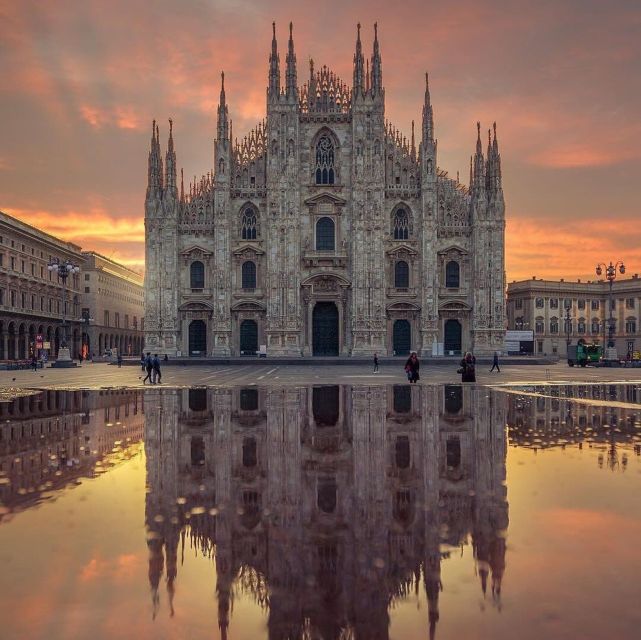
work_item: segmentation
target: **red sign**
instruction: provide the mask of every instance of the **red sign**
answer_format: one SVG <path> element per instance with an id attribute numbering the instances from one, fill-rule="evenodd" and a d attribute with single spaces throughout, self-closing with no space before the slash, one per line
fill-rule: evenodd
<path id="1" fill-rule="evenodd" d="M 36 335 L 35 344 L 35 348 L 38 349 L 42 349 L 43 347 L 43 336 L 42 334 L 38 334 Z"/>

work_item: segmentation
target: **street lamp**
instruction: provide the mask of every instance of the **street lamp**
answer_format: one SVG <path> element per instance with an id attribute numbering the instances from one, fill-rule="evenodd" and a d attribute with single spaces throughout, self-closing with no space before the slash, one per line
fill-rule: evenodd
<path id="1" fill-rule="evenodd" d="M 66 298 L 66 282 L 69 275 L 79 273 L 80 267 L 67 260 L 63 262 L 58 258 L 53 258 L 48 264 L 47 268 L 51 273 L 56 273 L 61 280 L 63 285 L 62 290 L 62 336 L 61 345 L 58 351 L 56 362 L 56 366 L 74 366 L 67 343 L 67 333 L 65 308 Z"/>
<path id="2" fill-rule="evenodd" d="M 605 276 L 609 283 L 609 308 L 608 331 L 608 340 L 607 347 L 610 348 L 614 347 L 614 336 L 615 320 L 612 311 L 612 291 L 613 283 L 617 276 L 617 269 L 620 274 L 625 274 L 625 267 L 623 261 L 619 261 L 614 264 L 610 261 L 609 265 L 602 263 L 598 263 L 596 267 L 596 275 L 601 276 L 605 270 Z"/>
<path id="3" fill-rule="evenodd" d="M 571 339 L 570 337 L 572 330 L 570 313 L 571 307 L 571 301 L 567 300 L 565 302 L 565 309 L 566 313 L 565 318 L 566 347 L 566 354 L 569 354 L 569 350 Z"/>

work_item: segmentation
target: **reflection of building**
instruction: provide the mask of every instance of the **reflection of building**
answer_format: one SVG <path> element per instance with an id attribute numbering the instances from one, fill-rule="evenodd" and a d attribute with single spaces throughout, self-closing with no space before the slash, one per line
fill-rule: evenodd
<path id="1" fill-rule="evenodd" d="M 432 103 L 426 78 L 420 130 L 408 140 L 385 119 L 385 94 L 380 46 L 375 35 L 370 72 L 366 68 L 359 28 L 355 49 L 351 88 L 326 67 L 311 67 L 307 80 L 299 75 L 291 30 L 282 84 L 275 28 L 269 65 L 266 118 L 238 144 L 234 139 L 223 79 L 218 109 L 213 171 L 185 187 L 179 175 L 171 122 L 166 153 L 163 158 L 158 127 L 153 123 L 145 207 L 146 249 L 146 339 L 151 350 L 188 355 L 226 355 L 256 352 L 263 343 L 272 355 L 351 355 L 407 353 L 410 348 L 426 355 L 472 349 L 478 354 L 502 348 L 505 327 L 504 238 L 505 213 L 500 156 L 495 127 L 485 147 L 479 125 L 468 187 L 439 168 Z"/>
<path id="2" fill-rule="evenodd" d="M 641 436 L 638 426 L 641 421 L 641 393 L 636 384 L 583 384 L 579 385 L 551 386 L 547 385 L 528 387 L 528 395 L 511 396 L 509 404 L 508 415 L 508 431 L 510 443 L 518 446 L 539 449 L 577 444 L 603 445 L 614 447 L 623 445 L 634 446 L 637 453 L 641 453 Z"/>
<path id="3" fill-rule="evenodd" d="M 41 500 L 43 494 L 65 486 L 74 479 L 94 475 L 96 462 L 102 461 L 117 449 L 143 440 L 143 397 L 140 391 L 119 390 L 115 391 L 45 391 L 0 404 L 0 503 L 13 512 L 27 508 Z"/>
<path id="4" fill-rule="evenodd" d="M 570 341 L 575 344 L 579 338 L 603 344 L 607 329 L 606 324 L 610 314 L 607 308 L 609 297 L 609 284 L 607 280 L 578 282 L 532 279 L 508 284 L 507 297 L 508 329 L 534 331 L 535 352 L 566 355 L 567 328 L 570 328 Z M 613 316 L 616 321 L 614 338 L 618 353 L 623 356 L 641 350 L 641 280 L 636 273 L 631 278 L 613 281 Z M 570 311 L 570 325 L 566 327 L 566 309 L 569 305 Z"/>
<path id="5" fill-rule="evenodd" d="M 83 341 L 88 354 L 102 355 L 106 349 L 118 348 L 119 353 L 126 355 L 139 355 L 142 351 L 144 323 L 144 307 L 143 276 L 95 252 L 82 252 L 85 262 L 81 276 L 84 287 L 82 298 L 82 313 L 84 318 L 93 318 L 84 329 Z"/>
<path id="6" fill-rule="evenodd" d="M 146 509 L 150 556 L 149 577 L 155 595 L 165 571 L 169 596 L 173 598 L 179 540 L 188 532 L 197 548 L 216 557 L 218 617 L 223 639 L 230 623 L 230 603 L 233 582 L 269 606 L 268 636 L 273 639 L 308 637 L 336 638 L 349 629 L 355 638 L 388 638 L 389 604 L 409 592 L 422 570 L 429 607 L 429 626 L 433 633 L 439 617 L 440 567 L 448 549 L 472 540 L 481 586 L 499 596 L 505 561 L 505 537 L 508 521 L 505 480 L 505 448 L 506 396 L 455 384 L 439 388 L 402 386 L 386 387 L 347 387 L 148 390 L 145 419 L 148 491 Z"/>

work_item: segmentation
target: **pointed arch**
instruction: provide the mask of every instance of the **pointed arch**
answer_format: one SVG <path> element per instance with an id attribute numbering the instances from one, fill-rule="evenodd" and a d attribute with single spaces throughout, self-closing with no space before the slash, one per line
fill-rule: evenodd
<path id="1" fill-rule="evenodd" d="M 401 202 L 396 205 L 392 210 L 391 215 L 391 235 L 394 240 L 409 240 L 413 234 L 413 223 L 411 209 L 405 203 Z"/>
<path id="2" fill-rule="evenodd" d="M 315 184 L 320 185 L 333 185 L 339 182 L 338 158 L 339 156 L 339 143 L 338 139 L 332 130 L 327 127 L 322 127 L 315 136 L 312 143 L 313 161 L 313 172 L 312 179 Z"/>
<path id="3" fill-rule="evenodd" d="M 260 223 L 259 212 L 256 206 L 250 202 L 246 202 L 240 209 L 240 238 L 243 240 L 255 240 L 260 238 Z"/>

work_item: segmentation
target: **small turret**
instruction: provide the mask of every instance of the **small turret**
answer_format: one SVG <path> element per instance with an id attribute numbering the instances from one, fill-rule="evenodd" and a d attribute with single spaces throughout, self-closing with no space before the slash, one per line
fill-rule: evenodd
<path id="1" fill-rule="evenodd" d="M 230 142 L 231 130 L 231 125 L 228 113 L 228 107 L 226 103 L 226 98 L 224 80 L 224 71 L 221 74 L 221 83 L 220 100 L 217 112 L 217 137 L 214 143 L 214 157 L 215 175 L 217 180 L 225 180 L 230 171 L 230 158 L 231 146 Z"/>
<path id="2" fill-rule="evenodd" d="M 289 33 L 288 52 L 286 60 L 286 94 L 287 100 L 297 102 L 298 96 L 296 57 L 294 49 L 293 34 L 293 23 L 290 21 L 289 28 Z"/>
<path id="3" fill-rule="evenodd" d="M 373 96 L 382 95 L 383 90 L 382 77 L 382 64 L 378 39 L 377 28 L 377 23 L 374 23 L 374 39 L 371 70 L 371 88 Z"/>
<path id="4" fill-rule="evenodd" d="M 173 135 L 173 123 L 172 119 L 169 119 L 169 132 L 168 145 L 166 154 L 165 171 L 165 186 L 167 194 L 175 198 L 177 197 L 176 172 L 176 156 L 174 148 Z"/>
<path id="5" fill-rule="evenodd" d="M 362 97 L 365 88 L 364 79 L 364 57 L 362 51 L 360 32 L 361 26 L 359 22 L 357 25 L 357 34 L 356 47 L 354 57 L 353 82 L 353 99 L 355 100 Z"/>
<path id="6" fill-rule="evenodd" d="M 425 92 L 423 109 L 422 114 L 422 132 L 424 141 L 434 141 L 434 129 L 433 112 L 429 87 L 429 77 L 427 71 L 425 74 Z"/>
<path id="7" fill-rule="evenodd" d="M 269 59 L 268 95 L 268 101 L 277 101 L 280 96 L 280 64 L 277 46 L 275 22 L 273 24 L 273 33 L 271 53 Z"/>
<path id="8" fill-rule="evenodd" d="M 471 186 L 472 192 L 477 199 L 485 197 L 485 179 L 486 171 L 485 160 L 483 156 L 482 146 L 480 134 L 480 122 L 477 122 L 477 135 L 476 152 L 474 156 L 473 167 L 473 178 Z"/>
<path id="9" fill-rule="evenodd" d="M 155 119 L 152 124 L 152 136 L 148 161 L 148 176 L 147 199 L 157 197 L 161 197 L 163 185 L 163 165 L 161 155 L 159 140 L 159 131 Z"/>

